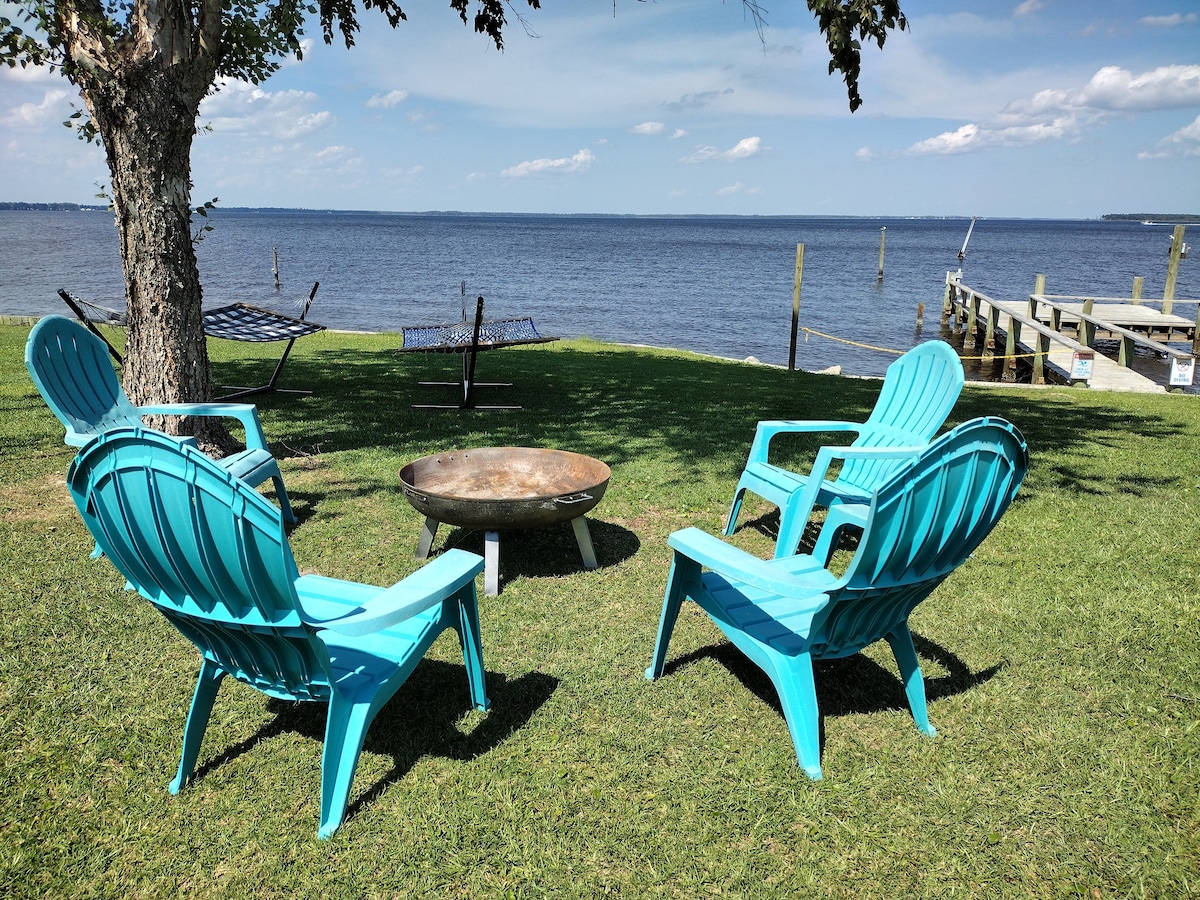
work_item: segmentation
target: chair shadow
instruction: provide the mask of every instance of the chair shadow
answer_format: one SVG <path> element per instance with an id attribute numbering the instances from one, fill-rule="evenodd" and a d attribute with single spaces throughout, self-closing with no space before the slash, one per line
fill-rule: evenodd
<path id="1" fill-rule="evenodd" d="M 390 769 L 349 803 L 345 817 L 347 821 L 360 809 L 382 795 L 391 784 L 403 778 L 422 757 L 434 755 L 461 762 L 470 761 L 501 745 L 507 738 L 522 728 L 558 688 L 559 679 L 533 671 L 515 678 L 492 672 L 486 673 L 485 680 L 491 707 L 481 722 L 466 734 L 456 726 L 471 709 L 463 666 L 424 658 L 399 690 L 376 715 L 367 732 L 362 751 L 392 757 Z M 290 732 L 323 743 L 328 709 L 325 703 L 295 702 L 271 698 L 266 706 L 274 717 L 249 737 L 229 747 L 197 767 L 191 781 L 199 779 L 273 737 Z"/>
<path id="2" fill-rule="evenodd" d="M 814 674 L 820 717 L 821 747 L 824 748 L 824 720 L 827 716 L 836 717 L 892 711 L 909 711 L 909 706 L 900 677 L 861 653 L 844 658 L 814 661 Z M 937 663 L 946 673 L 931 676 L 922 669 L 928 702 L 963 693 L 989 681 L 1003 669 L 1005 663 L 1001 662 L 974 672 L 957 655 L 933 641 L 913 632 L 912 638 L 919 658 Z M 702 659 L 712 659 L 721 664 L 766 705 L 782 716 L 783 712 L 776 689 L 768 676 L 730 642 L 703 647 L 668 662 L 664 669 L 665 676 Z"/>

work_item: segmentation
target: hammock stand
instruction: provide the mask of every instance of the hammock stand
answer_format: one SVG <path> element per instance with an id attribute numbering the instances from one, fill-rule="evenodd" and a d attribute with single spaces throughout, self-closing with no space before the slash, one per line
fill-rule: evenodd
<path id="1" fill-rule="evenodd" d="M 234 387 L 231 392 L 215 399 L 223 401 L 274 391 L 282 393 L 311 394 L 311 391 L 276 388 L 276 385 L 295 342 L 298 338 L 325 330 L 326 326 L 306 321 L 306 317 L 319 287 L 319 282 L 315 282 L 299 318 L 289 316 L 246 304 L 237 303 L 205 312 L 203 318 L 205 334 L 210 337 L 249 342 L 266 342 L 286 340 L 287 344 L 268 383 L 255 387 Z M 74 297 L 60 288 L 59 295 L 85 326 L 105 343 L 111 355 L 119 365 L 123 362 L 122 356 L 96 327 L 96 323 L 123 326 L 127 324 L 126 314 Z"/>
<path id="2" fill-rule="evenodd" d="M 555 337 L 545 337 L 540 334 L 529 317 L 483 321 L 484 297 L 478 296 L 474 324 L 470 323 L 465 316 L 461 322 L 442 325 L 403 327 L 401 352 L 457 353 L 462 355 L 462 376 L 459 382 L 418 382 L 422 386 L 460 386 L 463 398 L 459 404 L 413 404 L 413 408 L 426 409 L 520 409 L 520 406 L 506 405 L 477 406 L 474 402 L 474 388 L 479 387 L 512 387 L 511 383 L 477 382 L 475 378 L 477 355 L 481 351 L 525 344 L 547 343 L 559 339 Z"/>

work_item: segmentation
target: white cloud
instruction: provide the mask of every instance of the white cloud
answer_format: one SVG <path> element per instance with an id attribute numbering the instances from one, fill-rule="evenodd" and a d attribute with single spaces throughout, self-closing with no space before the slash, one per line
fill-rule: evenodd
<path id="1" fill-rule="evenodd" d="M 664 123 L 653 121 L 647 121 L 630 128 L 628 133 L 642 135 L 654 135 L 662 133 L 665 129 Z"/>
<path id="2" fill-rule="evenodd" d="M 682 128 L 677 128 L 671 136 L 671 139 L 674 140 L 680 139 L 687 136 L 688 132 Z"/>
<path id="3" fill-rule="evenodd" d="M 1001 116 L 1034 117 L 1071 111 L 1157 110 L 1200 106 L 1200 65 L 1175 65 L 1158 68 L 1137 76 L 1118 66 L 1106 66 L 1099 70 L 1082 89 L 1049 89 L 1041 91 L 1028 100 L 1013 101 L 1002 110 Z"/>
<path id="4" fill-rule="evenodd" d="M 383 95 L 379 94 L 373 95 L 366 103 L 367 108 L 391 108 L 396 106 L 405 101 L 409 95 L 407 91 L 398 89 Z"/>
<path id="5" fill-rule="evenodd" d="M 718 196 L 727 196 L 740 193 L 744 190 L 744 186 L 742 182 L 738 181 L 731 185 L 726 186 L 719 189 L 716 192 Z"/>
<path id="6" fill-rule="evenodd" d="M 728 150 L 723 151 L 711 146 L 700 147 L 692 154 L 683 160 L 687 162 L 724 161 L 730 162 L 751 157 L 761 152 L 761 137 L 753 136 L 741 140 L 733 147 Z"/>
<path id="7" fill-rule="evenodd" d="M 1174 158 L 1200 156 L 1200 115 L 1193 122 L 1176 132 L 1160 140 L 1153 151 L 1144 151 L 1138 155 L 1140 159 Z"/>
<path id="8" fill-rule="evenodd" d="M 1020 17 L 1031 15 L 1041 10 L 1044 6 L 1043 0 L 1025 0 L 1014 9 L 1013 16 Z"/>
<path id="9" fill-rule="evenodd" d="M 521 162 L 515 166 L 502 170 L 501 175 L 505 177 L 524 177 L 536 174 L 545 173 L 573 174 L 584 171 L 589 167 L 595 158 L 591 151 L 585 148 L 577 152 L 573 156 L 554 159 L 545 158 Z"/>
<path id="10" fill-rule="evenodd" d="M 324 128 L 334 121 L 332 113 L 327 110 L 312 110 L 320 99 L 318 95 L 309 91 L 293 90 L 269 92 L 246 82 L 226 81 L 221 84 L 219 92 L 206 98 L 200 107 L 200 122 L 212 125 L 214 131 L 224 134 L 238 134 L 259 138 L 292 139 Z"/>
<path id="11" fill-rule="evenodd" d="M 1146 16 L 1138 20 L 1138 24 L 1154 27 L 1175 27 L 1183 25 L 1193 25 L 1200 21 L 1200 14 L 1194 13 L 1183 14 L 1178 13 L 1168 15 Z"/>
<path id="12" fill-rule="evenodd" d="M 1081 88 L 1041 90 L 1030 98 L 1010 102 L 992 119 L 965 125 L 913 144 L 906 150 L 909 155 L 932 155 L 958 153 L 1000 146 L 1021 146 L 1049 140 L 1069 139 L 1078 136 L 1084 128 L 1115 112 L 1139 112 L 1200 106 L 1200 65 L 1170 65 L 1137 75 L 1118 66 L 1104 66 Z"/>
<path id="13" fill-rule="evenodd" d="M 62 101 L 70 95 L 68 91 L 61 89 L 46 90 L 40 103 L 26 102 L 9 109 L 0 116 L 0 124 L 9 128 L 27 130 L 41 128 L 56 119 L 60 122 L 68 114 L 68 105 Z M 83 107 L 81 102 L 78 106 Z"/>

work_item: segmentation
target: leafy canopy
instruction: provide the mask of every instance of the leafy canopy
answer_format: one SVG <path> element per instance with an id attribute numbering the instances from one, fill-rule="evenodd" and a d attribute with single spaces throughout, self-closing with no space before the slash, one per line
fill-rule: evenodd
<path id="1" fill-rule="evenodd" d="M 193 52 L 201 51 L 203 31 L 212 28 L 211 17 L 219 11 L 220 25 L 215 51 L 216 75 L 259 83 L 272 75 L 287 56 L 303 57 L 301 44 L 307 17 L 316 16 L 325 43 L 332 43 L 336 31 L 349 48 L 360 28 L 358 8 L 379 10 L 393 28 L 407 17 L 397 0 L 184 0 L 178 10 Z M 79 63 L 65 50 L 69 38 L 85 33 L 108 50 L 135 39 L 152 3 L 147 0 L 40 0 L 16 3 L 20 24 L 0 16 L 0 62 L 9 66 L 55 65 L 74 81 Z M 872 41 L 882 48 L 889 30 L 904 30 L 909 26 L 897 0 L 805 0 L 825 38 L 830 55 L 828 73 L 841 72 L 846 83 L 850 110 L 855 111 L 863 102 L 858 90 L 862 41 Z M 448 0 L 452 9 L 477 32 L 486 35 L 501 49 L 509 12 L 521 20 L 512 0 Z M 742 0 L 760 27 L 765 23 L 765 11 L 758 0 Z M 531 8 L 540 9 L 540 0 L 525 0 Z"/>
<path id="2" fill-rule="evenodd" d="M 220 13 L 220 26 L 215 51 L 216 75 L 259 84 L 280 68 L 281 60 L 292 55 L 301 59 L 306 20 L 316 15 L 324 41 L 329 44 L 338 32 L 347 47 L 353 46 L 355 34 L 360 30 L 359 8 L 378 10 L 394 28 L 407 17 L 397 0 L 184 0 L 177 12 L 191 53 L 205 52 L 201 35 L 210 25 L 212 15 Z M 0 16 L 0 62 L 9 66 L 48 65 L 58 67 L 74 81 L 80 64 L 67 50 L 69 39 L 83 34 L 108 51 L 136 41 L 145 23 L 166 18 L 147 0 L 41 0 L 15 3 L 20 22 Z M 515 10 L 508 0 L 448 0 L 465 25 L 472 23 L 475 31 L 489 36 L 499 50 L 503 48 L 503 31 L 508 22 L 506 12 Z M 540 8 L 540 0 L 526 0 L 530 8 Z"/>

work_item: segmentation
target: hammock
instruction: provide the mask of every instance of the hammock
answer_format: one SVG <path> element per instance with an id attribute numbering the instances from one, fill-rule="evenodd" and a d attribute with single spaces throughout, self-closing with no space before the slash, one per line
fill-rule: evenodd
<path id="1" fill-rule="evenodd" d="M 518 345 L 552 342 L 559 338 L 541 336 L 530 317 L 483 321 L 484 298 L 477 297 L 476 315 L 473 323 L 467 320 L 452 324 L 403 327 L 401 352 L 463 353 L 463 374 L 460 382 L 419 382 L 423 385 L 461 385 L 463 401 L 456 405 L 413 404 L 415 408 L 447 409 L 459 408 L 512 409 L 521 408 L 514 406 L 498 406 L 476 407 L 473 401 L 473 388 L 478 387 L 509 387 L 511 383 L 480 383 L 475 381 L 476 358 L 479 351 Z"/>
<path id="2" fill-rule="evenodd" d="M 279 389 L 275 386 L 295 342 L 299 338 L 325 330 L 326 326 L 304 320 L 320 285 L 316 281 L 298 318 L 242 303 L 233 304 L 202 313 L 206 336 L 245 342 L 270 342 L 288 340 L 287 345 L 269 381 L 259 387 L 240 387 L 217 399 L 226 400 L 277 390 L 288 393 L 308 393 L 312 392 Z M 95 326 L 98 324 L 127 326 L 127 314 L 73 296 L 64 290 L 59 290 L 59 295 L 88 329 L 103 340 L 115 360 L 121 364 L 122 356 Z"/>

